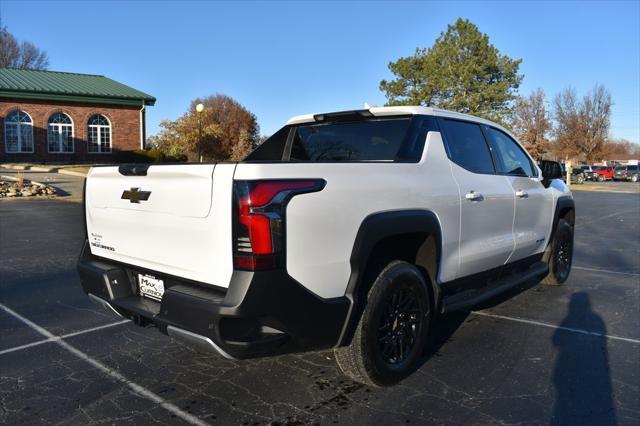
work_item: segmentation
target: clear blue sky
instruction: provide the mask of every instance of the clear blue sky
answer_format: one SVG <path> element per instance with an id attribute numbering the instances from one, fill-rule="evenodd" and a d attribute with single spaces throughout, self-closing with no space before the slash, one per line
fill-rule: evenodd
<path id="1" fill-rule="evenodd" d="M 378 88 L 380 79 L 390 78 L 387 62 L 413 53 L 416 47 L 429 47 L 444 28 L 460 16 L 469 19 L 490 37 L 491 42 L 503 53 L 523 60 L 521 71 L 525 76 L 520 93 L 525 94 L 541 86 L 550 100 L 557 92 L 570 85 L 582 94 L 598 83 L 608 87 L 613 96 L 612 135 L 640 143 L 640 1 L 604 2 L 358 2 L 350 3 L 238 2 L 230 3 L 182 2 L 39 2 L 0 0 L 2 23 L 20 39 L 29 40 L 48 51 L 51 70 L 102 74 L 154 95 L 159 101 L 148 110 L 148 134 L 157 133 L 159 120 L 180 116 L 194 97 L 220 92 L 232 96 L 257 115 L 263 134 L 272 134 L 291 116 L 303 113 L 360 108 L 366 102 L 383 105 L 386 100 Z"/>

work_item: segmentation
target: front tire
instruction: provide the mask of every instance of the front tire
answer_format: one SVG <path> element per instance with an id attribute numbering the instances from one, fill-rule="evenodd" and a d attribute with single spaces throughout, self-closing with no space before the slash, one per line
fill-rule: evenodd
<path id="1" fill-rule="evenodd" d="M 573 230 L 570 224 L 565 219 L 560 219 L 557 226 L 553 239 L 550 245 L 549 273 L 542 281 L 543 284 L 557 286 L 563 284 L 569 277 L 571 270 L 573 254 Z"/>
<path id="2" fill-rule="evenodd" d="M 603 182 L 605 180 L 604 176 L 600 175 L 599 177 L 598 175 L 597 181 L 599 182 Z"/>
<path id="3" fill-rule="evenodd" d="M 379 274 L 368 293 L 367 304 L 361 317 L 350 345 L 334 349 L 336 361 L 343 373 L 355 381 L 372 386 L 390 386 L 400 381 L 417 369 L 427 338 L 431 315 L 431 303 L 426 281 L 419 269 L 413 265 L 402 261 L 391 261 Z"/>
<path id="4" fill-rule="evenodd" d="M 636 175 L 638 174 L 634 175 L 631 177 L 631 181 L 634 182 L 638 182 L 638 175 Z"/>

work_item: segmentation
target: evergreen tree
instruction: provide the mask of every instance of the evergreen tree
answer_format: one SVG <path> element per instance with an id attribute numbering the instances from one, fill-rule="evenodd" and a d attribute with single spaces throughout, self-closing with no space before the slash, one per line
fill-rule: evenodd
<path id="1" fill-rule="evenodd" d="M 474 115 L 500 122 L 506 121 L 521 82 L 524 77 L 518 73 L 521 60 L 502 55 L 489 41 L 489 37 L 479 31 L 476 25 L 467 20 L 459 18 L 453 25 L 449 25 L 447 31 L 442 33 L 433 45 L 427 49 L 418 48 L 413 56 L 400 58 L 395 62 L 389 63 L 389 68 L 396 78 L 390 81 L 382 80 L 379 86 L 388 99 L 388 105 L 416 105 L 431 106 Z"/>

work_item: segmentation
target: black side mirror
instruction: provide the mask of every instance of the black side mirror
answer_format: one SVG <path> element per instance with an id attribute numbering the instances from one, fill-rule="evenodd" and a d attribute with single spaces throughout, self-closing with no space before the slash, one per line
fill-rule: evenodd
<path id="1" fill-rule="evenodd" d="M 560 179 L 563 177 L 561 165 L 559 162 L 547 160 L 542 160 L 539 164 L 542 172 L 543 182 L 550 183 L 551 180 L 556 179 Z"/>

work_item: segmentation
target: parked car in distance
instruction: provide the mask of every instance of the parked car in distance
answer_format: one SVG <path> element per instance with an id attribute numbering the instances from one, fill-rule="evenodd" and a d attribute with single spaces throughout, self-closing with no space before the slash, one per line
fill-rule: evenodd
<path id="1" fill-rule="evenodd" d="M 626 166 L 620 166 L 616 167 L 613 179 L 617 181 L 620 180 L 627 181 L 638 182 L 639 176 L 638 177 L 640 166 L 636 165 L 628 165 Z"/>
<path id="2" fill-rule="evenodd" d="M 585 176 L 581 168 L 576 166 L 577 167 L 572 168 L 571 177 L 571 183 L 582 184 L 585 180 Z M 559 163 L 562 171 L 562 179 L 566 184 L 567 180 L 567 171 L 565 163 Z"/>
<path id="3" fill-rule="evenodd" d="M 107 310 L 143 326 L 154 326 L 175 339 L 219 353 L 226 358 L 252 358 L 297 352 L 333 349 L 338 366 L 350 378 L 369 385 L 384 386 L 395 384 L 420 367 L 432 324 L 444 313 L 468 308 L 528 281 L 539 280 L 548 285 L 561 285 L 571 272 L 575 210 L 571 192 L 561 180 L 559 163 L 543 160 L 539 167 L 513 135 L 497 124 L 478 117 L 426 107 L 398 106 L 296 116 L 240 162 L 181 164 L 127 164 L 93 167 L 87 176 L 84 199 L 85 242 L 78 264 L 81 284 L 90 299 Z M 471 342 L 470 351 L 481 350 Z"/>
<path id="4" fill-rule="evenodd" d="M 585 180 L 585 176 L 584 171 L 581 167 L 576 167 L 572 169 L 571 182 L 574 183 L 579 184 L 583 184 Z"/>
<path id="5" fill-rule="evenodd" d="M 613 180 L 614 176 L 615 166 L 598 166 L 596 169 L 596 181 L 601 182 L 609 180 Z"/>
<path id="6" fill-rule="evenodd" d="M 593 181 L 597 180 L 597 176 L 596 171 L 597 166 L 588 165 L 584 165 L 580 167 L 583 171 L 585 180 Z"/>

